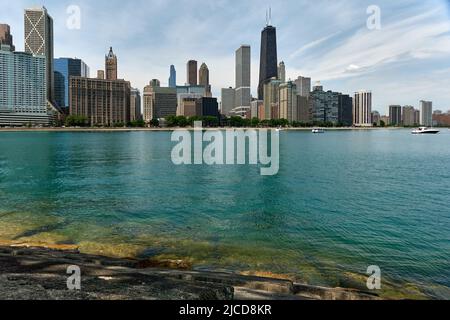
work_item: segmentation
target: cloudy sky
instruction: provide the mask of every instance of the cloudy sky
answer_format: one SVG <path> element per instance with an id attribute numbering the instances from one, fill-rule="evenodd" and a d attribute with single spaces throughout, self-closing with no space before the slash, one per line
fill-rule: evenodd
<path id="1" fill-rule="evenodd" d="M 372 90 L 374 98 L 374 108 L 385 113 L 389 104 L 418 105 L 419 100 L 433 100 L 435 109 L 450 110 L 450 0 L 369 0 L 207 0 L 73 0 L 69 1 L 53 0 L 30 1 L 26 0 L 0 0 L 0 23 L 10 23 L 17 50 L 23 50 L 23 11 L 25 7 L 46 6 L 54 20 L 55 36 L 55 57 L 75 57 L 83 59 L 91 68 L 91 76 L 95 75 L 96 70 L 104 67 L 104 56 L 111 45 L 119 58 L 119 76 L 131 81 L 133 86 L 142 89 L 151 79 L 156 78 L 167 84 L 170 64 L 176 65 L 179 85 L 186 81 L 186 61 L 191 58 L 208 64 L 214 94 L 219 96 L 221 87 L 234 86 L 234 51 L 242 44 L 250 44 L 252 48 L 252 92 L 256 95 L 259 61 L 260 33 L 265 24 L 266 8 L 272 6 L 272 24 L 277 27 L 279 60 L 286 61 L 287 77 L 293 79 L 300 75 L 312 77 L 313 81 L 321 81 L 325 89 L 349 93 L 363 89 Z M 78 5 L 81 13 L 81 29 L 67 29 L 67 10 L 70 5 Z M 369 5 L 377 5 L 381 10 L 381 30 L 370 30 L 367 26 Z"/>

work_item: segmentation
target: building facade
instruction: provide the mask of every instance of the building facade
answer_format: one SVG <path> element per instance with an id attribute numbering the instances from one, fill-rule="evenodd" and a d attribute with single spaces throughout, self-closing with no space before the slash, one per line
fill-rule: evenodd
<path id="1" fill-rule="evenodd" d="M 372 93 L 369 91 L 362 91 L 354 93 L 353 106 L 353 124 L 358 127 L 368 127 L 373 126 L 371 117 L 372 109 Z"/>
<path id="2" fill-rule="evenodd" d="M 421 118 L 420 125 L 429 127 L 433 125 L 433 106 L 431 101 L 422 101 L 424 100 L 420 101 L 420 110 Z"/>
<path id="3" fill-rule="evenodd" d="M 144 121 L 148 123 L 154 119 L 163 119 L 169 116 L 173 116 L 177 115 L 177 88 L 161 87 L 160 82 L 155 79 L 150 82 L 150 84 L 144 88 Z"/>
<path id="4" fill-rule="evenodd" d="M 279 119 L 279 88 L 282 82 L 275 77 L 270 80 L 265 82 L 263 86 L 263 94 L 264 108 L 265 112 L 264 116 L 264 120 Z"/>
<path id="5" fill-rule="evenodd" d="M 0 24 L 0 45 L 7 45 L 11 47 L 11 51 L 15 51 L 15 47 L 13 43 L 13 36 L 11 35 L 10 26 L 6 24 Z"/>
<path id="6" fill-rule="evenodd" d="M 297 91 L 298 95 L 309 98 L 311 90 L 311 78 L 310 78 L 299 76 L 295 81 L 295 83 L 297 87 Z"/>
<path id="7" fill-rule="evenodd" d="M 264 95 L 264 85 L 268 82 L 270 82 L 272 78 L 278 78 L 278 68 L 277 49 L 277 45 L 276 28 L 272 26 L 268 25 L 262 30 L 261 36 L 261 40 L 260 63 L 260 74 L 258 90 L 258 99 L 263 101 Z"/>
<path id="8" fill-rule="evenodd" d="M 69 80 L 71 76 L 77 76 L 89 78 L 90 74 L 89 68 L 83 61 L 79 59 L 63 58 L 54 59 L 54 76 L 55 100 L 56 104 L 61 108 L 69 108 Z"/>
<path id="9" fill-rule="evenodd" d="M 235 91 L 234 108 L 249 108 L 251 100 L 251 47 L 248 45 L 243 45 L 236 51 L 235 58 Z"/>
<path id="10" fill-rule="evenodd" d="M 130 95 L 130 121 L 138 121 L 142 119 L 141 104 L 141 95 L 139 89 L 133 88 L 131 88 Z"/>
<path id="11" fill-rule="evenodd" d="M 222 88 L 221 91 L 221 114 L 226 115 L 224 116 L 229 116 L 231 111 L 235 108 L 235 89 L 231 88 Z"/>
<path id="12" fill-rule="evenodd" d="M 197 61 L 193 60 L 189 60 L 187 64 L 187 80 L 186 84 L 189 85 L 194 86 L 198 84 L 197 77 L 197 70 L 198 66 L 197 65 Z"/>
<path id="13" fill-rule="evenodd" d="M 47 112 L 47 89 L 46 56 L 37 56 L 21 52 L 12 52 L 10 46 L 0 45 L 0 125 L 5 126 L 44 125 L 49 125 L 51 120 Z"/>
<path id="14" fill-rule="evenodd" d="M 47 99 L 50 103 L 54 104 L 54 72 L 53 68 L 54 50 L 53 25 L 53 19 L 48 13 L 46 7 L 36 8 L 25 9 L 24 17 L 25 45 L 25 52 L 39 56 L 44 56 L 46 65 L 46 77 Z"/>
<path id="15" fill-rule="evenodd" d="M 343 94 L 339 94 L 338 99 L 338 123 L 344 126 L 352 126 L 353 124 L 353 98 L 348 95 Z"/>
<path id="16" fill-rule="evenodd" d="M 283 83 L 287 82 L 286 81 L 286 69 L 284 61 L 281 61 L 278 67 L 278 79 Z"/>
<path id="17" fill-rule="evenodd" d="M 105 66 L 106 80 L 117 80 L 118 78 L 118 64 L 117 57 L 114 53 L 112 48 L 111 46 L 109 52 L 105 57 Z"/>
<path id="18" fill-rule="evenodd" d="M 298 121 L 297 94 L 297 89 L 295 83 L 291 81 L 285 83 L 281 83 L 279 87 L 279 118 L 288 120 L 289 122 Z"/>
<path id="19" fill-rule="evenodd" d="M 390 105 L 389 107 L 389 111 L 390 125 L 395 126 L 400 126 L 402 123 L 402 107 L 399 105 Z"/>
<path id="20" fill-rule="evenodd" d="M 415 109 L 413 106 L 404 106 L 402 109 L 402 122 L 404 126 L 418 126 L 420 123 L 420 119 L 419 115 L 420 111 Z"/>
<path id="21" fill-rule="evenodd" d="M 217 99 L 218 98 L 204 97 L 196 100 L 198 101 L 196 101 L 197 110 L 201 111 L 201 116 L 205 116 L 204 117 L 208 116 L 215 117 L 219 118 L 219 109 Z"/>
<path id="22" fill-rule="evenodd" d="M 113 80 L 93 79 L 81 77 L 70 77 L 70 87 L 69 91 L 70 109 L 70 115 L 85 116 L 91 126 L 107 126 L 125 125 L 130 122 L 130 102 L 131 88 L 130 83 L 124 80 Z"/>
<path id="23" fill-rule="evenodd" d="M 312 122 L 317 122 L 330 123 L 337 124 L 339 121 L 339 97 L 340 93 L 329 91 L 324 91 L 322 86 L 319 84 L 314 87 L 309 99 L 310 101 Z"/>

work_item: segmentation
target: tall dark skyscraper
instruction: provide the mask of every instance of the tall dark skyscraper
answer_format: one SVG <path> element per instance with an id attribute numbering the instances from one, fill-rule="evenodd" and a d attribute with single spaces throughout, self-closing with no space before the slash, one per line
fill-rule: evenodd
<path id="1" fill-rule="evenodd" d="M 258 89 L 258 99 L 263 100 L 264 91 L 263 93 L 264 84 L 269 80 L 274 77 L 278 77 L 277 45 L 276 34 L 276 28 L 270 25 L 269 26 L 270 18 L 267 25 L 262 32 L 261 39 L 260 71 L 260 77 Z"/>
<path id="2" fill-rule="evenodd" d="M 197 61 L 193 60 L 189 60 L 187 64 L 187 85 L 189 85 L 193 86 L 197 85 Z"/>

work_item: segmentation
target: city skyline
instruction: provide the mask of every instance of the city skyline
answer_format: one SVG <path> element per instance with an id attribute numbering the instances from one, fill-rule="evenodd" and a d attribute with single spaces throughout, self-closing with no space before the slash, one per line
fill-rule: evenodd
<path id="1" fill-rule="evenodd" d="M 424 4 L 404 1 L 395 4 L 379 1 L 382 20 L 382 30 L 370 31 L 366 26 L 368 2 L 364 1 L 358 4 L 342 1 L 318 8 L 301 1 L 272 5 L 272 24 L 277 28 L 278 44 L 278 60 L 286 63 L 286 78 L 294 80 L 299 76 L 311 77 L 313 82 L 320 80 L 325 89 L 351 94 L 362 89 L 372 90 L 373 94 L 373 109 L 387 115 L 389 106 L 393 104 L 419 106 L 420 99 L 433 101 L 434 109 L 450 109 L 450 98 L 446 91 L 450 83 L 450 61 L 445 61 L 450 51 L 448 1 L 433 1 Z M 252 95 L 256 98 L 259 75 L 259 57 L 260 33 L 265 25 L 265 11 L 270 4 L 265 2 L 258 6 L 254 0 L 238 5 L 251 11 L 244 19 L 237 14 L 240 10 L 234 6 L 227 6 L 230 1 L 219 1 L 200 7 L 200 3 L 194 1 L 192 8 L 182 2 L 172 11 L 165 10 L 172 6 L 169 2 L 137 1 L 130 3 L 114 3 L 114 7 L 123 9 L 119 22 L 112 25 L 106 21 L 116 14 L 107 10 L 97 10 L 103 1 L 93 4 L 83 0 L 76 3 L 45 1 L 39 3 L 28 1 L 20 1 L 6 4 L 0 15 L 0 22 L 10 24 L 16 50 L 23 51 L 23 9 L 31 6 L 44 5 L 53 17 L 55 33 L 55 58 L 66 57 L 83 59 L 92 70 L 102 69 L 104 53 L 112 46 L 120 61 L 120 74 L 141 91 L 150 79 L 156 78 L 162 81 L 161 86 L 167 86 L 168 70 L 172 64 L 179 70 L 178 79 L 186 79 L 183 66 L 190 59 L 205 61 L 210 69 L 210 80 L 214 96 L 220 97 L 220 88 L 227 88 L 234 85 L 234 51 L 246 42 L 252 46 Z M 131 18 L 129 12 L 140 15 L 147 12 L 152 9 L 152 16 L 163 12 L 162 17 L 168 19 L 167 25 L 148 37 L 143 36 L 156 21 L 150 22 Z M 65 25 L 68 15 L 65 10 L 72 4 L 79 5 L 81 10 L 81 30 L 68 30 Z M 181 28 L 196 15 L 204 22 L 187 34 Z M 309 21 L 313 15 L 316 19 L 309 24 L 298 26 L 293 14 L 304 17 Z M 341 9 L 342 13 L 333 18 L 331 11 Z M 409 4 L 408 10 L 399 11 L 401 4 Z M 321 20 L 330 20 L 326 28 L 321 25 Z M 406 41 L 411 34 L 415 36 L 416 42 Z M 227 20 L 229 24 L 213 23 L 217 19 L 221 21 Z M 185 16 L 177 16 L 181 9 L 186 11 Z M 179 43 L 176 51 L 171 49 L 175 43 Z M 139 6 L 138 12 L 130 10 Z"/>

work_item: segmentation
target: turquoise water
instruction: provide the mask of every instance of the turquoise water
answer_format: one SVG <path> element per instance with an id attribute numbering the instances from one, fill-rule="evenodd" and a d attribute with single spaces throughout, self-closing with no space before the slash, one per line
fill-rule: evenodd
<path id="1" fill-rule="evenodd" d="M 379 130 L 375 131 L 339 131 L 316 135 L 306 132 L 282 132 L 280 139 L 280 170 L 277 176 L 261 176 L 258 166 L 176 166 L 171 163 L 170 154 L 173 145 L 168 132 L 69 133 L 65 132 L 0 132 L 0 221 L 5 227 L 0 229 L 0 237 L 18 241 L 48 239 L 61 244 L 79 244 L 87 250 L 108 250 L 132 248 L 137 256 L 187 259 L 197 268 L 250 272 L 255 271 L 290 275 L 298 280 L 320 285 L 365 286 L 365 273 L 369 265 L 380 265 L 384 280 L 398 292 L 411 287 L 431 297 L 450 298 L 450 133 L 445 130 L 438 136 L 413 136 L 406 130 Z"/>

